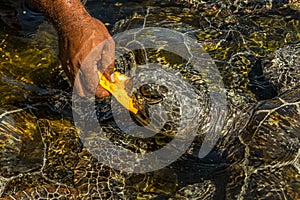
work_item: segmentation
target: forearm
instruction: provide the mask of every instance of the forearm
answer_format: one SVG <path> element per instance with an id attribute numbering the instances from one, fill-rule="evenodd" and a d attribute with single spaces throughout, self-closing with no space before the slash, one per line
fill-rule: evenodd
<path id="1" fill-rule="evenodd" d="M 82 4 L 80 0 L 25 0 L 28 2 L 35 8 L 37 9 L 41 12 L 52 22 L 56 29 L 60 34 L 71 31 L 75 29 L 76 31 L 76 27 L 72 26 L 78 21 L 82 21 L 86 19 L 90 16 Z"/>

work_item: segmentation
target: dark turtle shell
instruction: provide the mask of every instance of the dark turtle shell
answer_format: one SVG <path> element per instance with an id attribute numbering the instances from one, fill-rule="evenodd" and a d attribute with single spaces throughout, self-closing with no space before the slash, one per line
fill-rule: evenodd
<path id="1" fill-rule="evenodd" d="M 280 72 L 264 77 L 263 68 L 268 66 L 265 61 L 276 60 L 277 52 L 283 51 L 285 61 L 297 54 L 288 49 L 293 48 L 291 44 L 299 42 L 299 19 L 297 11 L 291 10 L 288 5 L 297 6 L 297 1 L 225 1 L 212 1 L 198 4 L 199 10 L 189 9 L 165 3 L 160 7 L 156 4 L 118 22 L 112 31 L 116 33 L 132 28 L 154 26 L 173 29 L 196 38 L 214 60 L 224 82 L 229 113 L 225 119 L 225 126 L 222 132 L 224 136 L 207 157 L 199 160 L 197 151 L 201 145 L 205 135 L 210 133 L 205 128 L 205 123 L 209 124 L 207 114 L 199 130 L 198 136 L 187 153 L 171 165 L 161 170 L 137 175 L 121 172 L 101 163 L 83 146 L 76 128 L 65 113 L 70 112 L 70 96 L 68 89 L 57 86 L 55 82 L 65 83 L 60 75 L 61 70 L 51 56 L 45 57 L 45 52 L 54 50 L 48 46 L 55 40 L 55 36 L 41 30 L 38 40 L 44 42 L 43 49 L 39 51 L 40 46 L 29 46 L 29 51 L 5 51 L 5 40 L 1 44 L 1 72 L 6 75 L 1 81 L 2 91 L 11 98 L 1 98 L 0 102 L 6 117 L 1 123 L 0 162 L 0 196 L 9 199 L 169 199 L 258 199 L 299 199 L 299 90 L 296 79 L 292 79 L 293 87 L 283 83 L 284 93 L 277 98 L 272 99 L 277 94 L 268 96 L 260 95 L 271 88 L 272 84 L 278 89 L 276 83 L 281 83 Z M 178 72 L 193 86 L 193 90 L 201 97 L 203 107 L 207 108 L 210 102 L 207 93 L 208 81 L 183 59 L 160 49 L 149 49 L 146 51 L 137 51 L 123 57 L 116 61 L 116 69 L 121 71 L 145 62 L 144 52 L 146 52 L 150 61 L 161 64 L 165 69 Z M 176 127 L 169 123 L 161 133 L 149 140 L 137 139 L 123 134 L 113 121 L 109 104 L 104 99 L 97 108 L 98 121 L 107 125 L 103 128 L 110 140 L 135 152 L 151 151 L 163 146 L 173 138 L 172 132 Z M 149 84 L 132 92 L 143 106 L 163 105 L 170 109 L 168 114 L 176 119 L 178 113 L 176 101 L 168 96 L 168 90 L 154 84 Z M 138 124 L 147 124 L 148 114 L 146 114 L 139 117 L 133 116 Z M 25 68 L 21 74 L 14 68 L 7 67 L 28 65 L 32 68 Z M 94 150 L 107 150 L 108 146 L 95 146 Z M 34 53 L 39 62 L 26 56 Z M 120 162 L 124 161 L 124 157 L 116 157 Z M 54 73 L 48 73 L 49 66 Z M 48 80 L 48 86 L 41 84 Z M 161 113 L 155 113 L 158 119 Z M 263 10 L 268 10 L 269 17 Z M 261 102 L 260 99 L 271 99 Z M 272 65 L 274 70 L 280 69 Z M 293 65 L 289 65 L 289 69 L 293 69 Z M 7 105 L 13 105 L 10 110 Z M 91 140 L 95 135 L 90 135 Z M 210 111 L 205 109 L 203 113 Z"/>
<path id="2" fill-rule="evenodd" d="M 227 195 L 228 199 L 256 199 L 260 198 L 265 199 L 299 199 L 300 197 L 297 191 L 300 187 L 299 173 L 300 137 L 299 133 L 300 129 L 300 89 L 299 86 L 290 90 L 278 97 L 261 103 L 256 108 L 256 110 L 248 123 L 246 128 L 242 130 L 238 136 L 228 142 L 228 157 L 227 161 L 230 166 L 229 169 L 230 174 L 227 189 Z"/>

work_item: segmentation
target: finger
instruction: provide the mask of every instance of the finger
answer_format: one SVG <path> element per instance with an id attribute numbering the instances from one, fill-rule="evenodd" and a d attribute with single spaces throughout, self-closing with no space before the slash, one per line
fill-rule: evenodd
<path id="1" fill-rule="evenodd" d="M 99 85 L 98 86 L 96 90 L 96 96 L 97 98 L 101 98 L 106 97 L 112 95 L 110 93 Z"/>
<path id="2" fill-rule="evenodd" d="M 104 41 L 103 44 L 104 44 L 103 49 L 101 53 L 101 62 L 100 67 L 98 64 L 98 69 L 100 70 L 107 80 L 112 81 L 111 78 L 111 74 L 113 73 L 114 69 L 115 48 L 115 45 L 113 39 L 110 37 Z M 100 98 L 111 95 L 110 94 L 110 93 L 104 89 L 99 85 L 96 92 L 96 96 L 99 98 Z"/>
<path id="3" fill-rule="evenodd" d="M 80 67 L 76 76 L 76 81 L 74 84 L 75 89 L 78 91 L 78 95 L 82 96 L 86 96 L 91 97 L 89 96 L 94 96 L 97 91 L 98 86 L 99 82 L 98 72 L 98 68 L 97 66 L 99 62 L 99 59 L 101 62 L 102 57 L 101 53 L 103 50 L 103 43 L 101 43 L 98 45 L 88 53 Z"/>
<path id="4" fill-rule="evenodd" d="M 109 76 L 109 77 L 107 77 L 110 81 L 110 75 L 113 73 L 114 69 L 115 51 L 115 44 L 113 39 L 111 38 L 113 37 L 109 37 L 104 43 L 103 50 L 101 56 L 102 57 L 101 64 L 101 69 L 102 73 L 106 72 Z"/>
<path id="5" fill-rule="evenodd" d="M 74 84 L 74 89 L 78 95 L 83 96 L 89 97 L 94 96 L 97 88 L 98 87 L 99 79 L 97 72 L 97 68 L 96 67 L 92 67 L 87 65 L 83 65 L 79 70 L 76 76 L 76 78 Z"/>

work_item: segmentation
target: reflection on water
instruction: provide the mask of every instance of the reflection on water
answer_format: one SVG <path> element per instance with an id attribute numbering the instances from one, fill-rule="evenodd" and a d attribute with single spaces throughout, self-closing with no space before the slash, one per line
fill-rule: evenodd
<path id="1" fill-rule="evenodd" d="M 184 156 L 166 168 L 145 174 L 126 174 L 97 162 L 84 147 L 72 122 L 70 97 L 72 90 L 61 68 L 57 55 L 57 38 L 52 26 L 46 22 L 42 24 L 35 38 L 31 40 L 24 40 L 18 34 L 13 17 L 18 1 L 0 2 L 1 31 L 0 36 L 0 172 L 0 197 L 16 194 L 15 198 L 19 199 L 31 193 L 31 199 L 43 197 L 53 198 L 63 194 L 66 198 L 141 199 L 227 199 L 299 199 L 300 180 L 299 137 L 299 89 L 289 91 L 278 99 L 259 104 L 256 112 L 252 115 L 253 105 L 276 96 L 280 91 L 276 91 L 276 77 L 268 79 L 263 76 L 263 68 L 270 69 L 285 67 L 282 73 L 291 70 L 287 77 L 294 85 L 299 86 L 296 74 L 300 63 L 298 56 L 281 56 L 283 47 L 290 49 L 286 53 L 298 55 L 300 35 L 300 14 L 296 3 L 291 9 L 287 6 L 269 10 L 241 7 L 247 12 L 237 12 L 235 7 L 221 7 L 216 3 L 198 5 L 199 11 L 163 1 L 108 1 L 92 1 L 87 5 L 92 15 L 106 23 L 111 33 L 117 33 L 129 29 L 144 26 L 156 26 L 173 29 L 190 35 L 202 43 L 204 48 L 214 60 L 222 76 L 226 89 L 230 112 L 223 131 L 226 136 L 206 158 L 200 160 L 195 156 L 203 138 L 203 131 L 199 134 L 191 148 Z M 134 140 L 122 135 L 111 119 L 110 112 L 109 99 L 99 100 L 98 112 L 111 140 L 134 151 L 154 149 L 170 140 L 162 134 L 150 141 Z M 179 58 L 165 51 L 158 49 L 147 49 L 148 60 L 181 72 L 187 81 L 192 82 L 196 92 L 205 92 L 207 81 Z M 144 54 L 137 51 L 118 60 L 116 68 L 121 72 L 126 66 L 132 67 L 145 61 Z M 292 88 L 281 83 L 281 87 Z M 273 75 L 278 76 L 280 69 Z M 272 70 L 267 70 L 270 76 Z M 121 163 L 122 158 L 117 157 Z"/>

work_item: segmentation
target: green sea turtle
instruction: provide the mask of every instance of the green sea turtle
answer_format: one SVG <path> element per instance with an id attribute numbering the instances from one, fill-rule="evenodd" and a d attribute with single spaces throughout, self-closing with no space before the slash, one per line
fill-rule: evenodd
<path id="1" fill-rule="evenodd" d="M 51 84 L 42 94 L 35 96 L 35 90 L 29 87 L 31 81 L 36 85 L 37 77 L 26 77 L 25 83 L 19 87 L 10 81 L 4 82 L 17 88 L 30 88 L 25 90 L 27 98 L 14 98 L 14 105 L 5 108 L 1 115 L 1 137 L 5 142 L 0 143 L 1 152 L 0 191 L 3 199 L 223 199 L 299 199 L 299 118 L 299 95 L 297 67 L 300 58 L 292 55 L 299 55 L 299 47 L 295 43 L 299 43 L 299 17 L 286 11 L 279 12 L 271 17 L 265 16 L 262 12 L 242 15 L 238 11 L 226 16 L 208 12 L 184 9 L 167 5 L 163 8 L 155 6 L 147 9 L 145 13 L 137 13 L 117 23 L 113 29 L 115 33 L 133 28 L 154 26 L 173 29 L 196 38 L 214 60 L 224 83 L 225 88 L 218 88 L 226 93 L 228 114 L 222 131 L 223 137 L 208 156 L 202 159 L 198 158 L 198 150 L 208 132 L 205 125 L 210 123 L 209 114 L 210 101 L 208 88 L 211 83 L 182 57 L 160 49 L 149 49 L 145 51 L 133 51 L 119 58 L 116 62 L 118 71 L 125 72 L 129 68 L 134 68 L 146 61 L 159 64 L 166 70 L 179 73 L 189 83 L 202 102 L 204 119 L 200 125 L 196 138 L 188 151 L 180 159 L 163 169 L 141 174 L 126 173 L 108 166 L 98 161 L 88 150 L 79 137 L 79 132 L 64 114 L 70 112 L 70 94 L 67 89 L 57 92 Z M 155 150 L 169 142 L 174 135 L 175 123 L 170 123 L 157 135 L 149 140 L 137 139 L 123 134 L 112 119 L 109 98 L 98 102 L 97 113 L 107 137 L 116 144 L 125 146 L 135 152 L 145 152 Z M 168 96 L 169 89 L 153 84 L 147 84 L 132 93 L 143 106 L 162 105 L 168 108 L 168 115 L 176 120 L 180 113 L 175 99 Z M 138 124 L 149 124 L 147 112 L 142 115 L 132 117 Z M 289 79 L 279 87 L 277 83 L 281 83 L 280 69 L 292 69 L 283 71 Z M 94 150 L 107 151 L 108 146 L 94 146 Z M 15 106 L 29 104 L 23 110 Z M 8 104 L 9 100 L 2 100 L 1 106 Z M 125 158 L 116 156 L 119 162 L 123 162 Z M 59 70 L 54 67 L 54 75 Z M 289 83 L 296 83 L 290 88 Z"/>
<path id="2" fill-rule="evenodd" d="M 266 12 L 278 9 L 282 9 L 285 8 L 290 7 L 294 9 L 299 9 L 299 0 L 281 0 L 275 1 L 261 0 L 263 1 L 255 0 L 240 0 L 236 1 L 232 0 L 226 1 L 227 2 L 217 0 L 211 1 L 188 0 L 171 0 L 171 1 L 179 4 L 183 4 L 189 7 L 192 7 L 198 9 L 216 13 L 226 13 L 228 14 L 233 13 Z"/>

